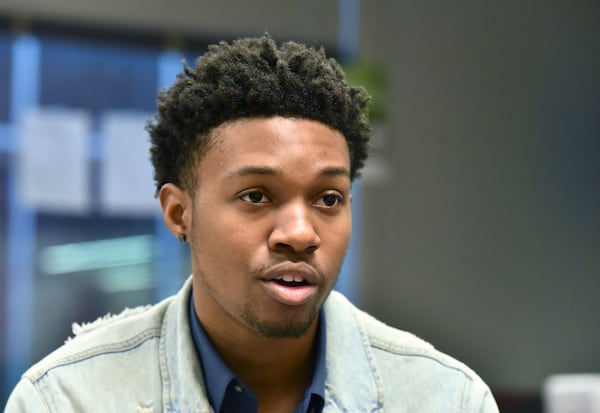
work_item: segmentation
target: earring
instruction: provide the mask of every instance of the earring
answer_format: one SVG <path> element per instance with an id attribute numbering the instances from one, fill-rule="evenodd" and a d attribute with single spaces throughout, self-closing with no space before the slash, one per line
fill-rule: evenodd
<path id="1" fill-rule="evenodd" d="M 188 240 L 187 239 L 185 234 L 181 234 L 177 236 L 178 241 L 182 243 L 184 243 Z"/>

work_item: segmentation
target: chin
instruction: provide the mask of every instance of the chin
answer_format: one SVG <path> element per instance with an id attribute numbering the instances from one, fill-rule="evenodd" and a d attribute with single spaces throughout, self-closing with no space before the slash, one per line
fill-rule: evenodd
<path id="1" fill-rule="evenodd" d="M 262 336 L 266 338 L 275 338 L 279 339 L 292 338 L 298 338 L 304 336 L 310 329 L 317 317 L 318 311 L 303 319 L 298 319 L 272 320 L 257 319 L 256 317 L 249 317 L 247 313 L 244 317 L 244 319 L 248 325 Z"/>

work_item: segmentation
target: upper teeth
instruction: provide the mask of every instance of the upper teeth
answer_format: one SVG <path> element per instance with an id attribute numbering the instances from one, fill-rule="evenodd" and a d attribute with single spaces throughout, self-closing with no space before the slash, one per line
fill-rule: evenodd
<path id="1" fill-rule="evenodd" d="M 303 277 L 296 275 L 284 274 L 286 275 L 276 277 L 276 279 L 281 280 L 282 280 L 285 282 L 302 282 L 304 281 Z"/>

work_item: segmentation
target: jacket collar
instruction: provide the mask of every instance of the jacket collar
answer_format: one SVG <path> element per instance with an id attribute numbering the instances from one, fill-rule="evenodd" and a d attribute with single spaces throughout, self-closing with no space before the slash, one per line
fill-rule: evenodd
<path id="1" fill-rule="evenodd" d="M 208 413 L 213 411 L 208 400 L 207 393 L 197 353 L 194 346 L 191 329 L 189 323 L 189 300 L 191 295 L 192 277 L 190 276 L 186 281 L 182 289 L 178 292 L 165 315 L 163 322 L 160 347 L 161 373 L 163 377 L 163 412 L 192 412 Z"/>

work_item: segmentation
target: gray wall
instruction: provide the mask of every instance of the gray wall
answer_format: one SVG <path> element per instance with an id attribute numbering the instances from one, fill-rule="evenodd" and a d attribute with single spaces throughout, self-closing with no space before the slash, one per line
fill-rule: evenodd
<path id="1" fill-rule="evenodd" d="M 363 9 L 362 58 L 385 62 L 390 84 L 390 117 L 378 160 L 390 171 L 384 184 L 371 184 L 365 194 L 365 220 L 364 307 L 389 323 L 414 331 L 473 366 L 495 389 L 536 391 L 548 373 L 600 370 L 600 132 L 600 9 L 597 2 L 460 2 L 461 8 L 444 3 L 369 1 Z"/>
<path id="2" fill-rule="evenodd" d="M 237 0 L 104 0 L 0 0 L 0 14 L 12 16 L 27 20 L 43 19 L 55 22 L 74 23 L 102 27 L 110 26 L 143 31 L 162 31 L 168 36 L 206 35 L 211 37 L 258 34 L 268 31 L 275 36 L 285 36 L 310 40 L 317 40 L 325 44 L 335 44 L 337 39 L 337 0 L 282 1 L 276 0 L 255 0 L 251 1 Z"/>
<path id="3" fill-rule="evenodd" d="M 364 180 L 363 307 L 392 325 L 415 332 L 471 365 L 496 390 L 538 391 L 545 376 L 554 372 L 600 371 L 599 333 L 600 295 L 600 142 L 598 131 L 600 104 L 600 16 L 598 2 L 468 2 L 439 2 L 363 0 L 361 23 L 361 58 L 382 65 L 388 77 L 389 119 L 379 127 L 380 136 Z M 1 0 L 0 14 L 18 17 L 165 31 L 165 35 L 196 34 L 215 36 L 269 31 L 274 35 L 335 44 L 337 37 L 337 1 L 143 1 Z"/>

